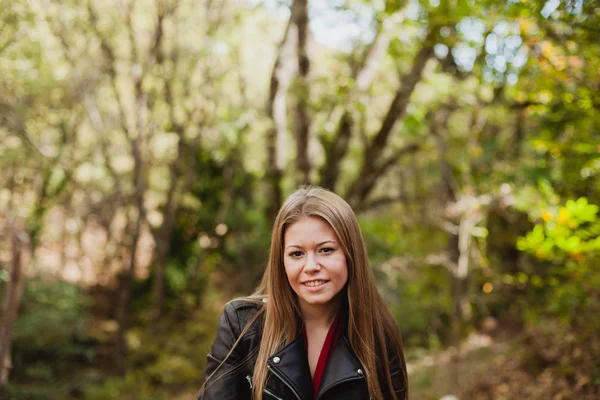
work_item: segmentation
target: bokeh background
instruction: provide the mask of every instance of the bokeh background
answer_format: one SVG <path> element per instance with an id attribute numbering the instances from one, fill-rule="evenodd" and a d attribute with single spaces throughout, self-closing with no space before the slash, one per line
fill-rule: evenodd
<path id="1" fill-rule="evenodd" d="M 3 303 L 0 330 L 0 391 L 9 399 L 193 399 L 203 380 L 205 360 L 223 303 L 254 290 L 267 260 L 272 220 L 284 197 L 306 182 L 330 187 L 349 201 L 359 215 L 380 289 L 403 330 L 414 399 L 600 399 L 600 133 L 600 3 L 586 0 L 406 0 L 0 0 L 0 278 Z"/>

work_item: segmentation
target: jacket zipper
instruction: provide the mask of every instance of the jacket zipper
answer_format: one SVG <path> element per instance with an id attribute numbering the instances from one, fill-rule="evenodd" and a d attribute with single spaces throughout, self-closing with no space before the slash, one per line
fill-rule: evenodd
<path id="1" fill-rule="evenodd" d="M 298 400 L 302 400 L 301 398 L 296 391 L 286 380 L 286 379 L 279 374 L 269 365 L 268 364 L 268 369 L 276 376 L 293 392 L 295 396 Z"/>
<path id="2" fill-rule="evenodd" d="M 268 395 L 277 400 L 283 400 L 283 399 L 277 396 L 273 393 L 267 389 L 265 387 L 264 392 L 264 393 Z"/>

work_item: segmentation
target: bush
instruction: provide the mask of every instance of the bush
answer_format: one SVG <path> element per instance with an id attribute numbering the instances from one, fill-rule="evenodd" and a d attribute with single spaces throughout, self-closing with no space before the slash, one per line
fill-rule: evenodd
<path id="1" fill-rule="evenodd" d="M 88 336 L 89 302 L 81 287 L 61 281 L 35 278 L 26 280 L 18 318 L 14 325 L 12 355 L 13 367 L 11 372 L 9 392 L 21 398 L 40 398 L 40 393 L 44 393 L 43 398 L 70 391 L 76 381 L 70 377 L 71 387 L 63 387 L 59 382 L 71 373 L 74 366 L 80 368 L 94 359 L 93 344 Z M 21 382 L 28 382 L 22 388 L 18 388 Z"/>

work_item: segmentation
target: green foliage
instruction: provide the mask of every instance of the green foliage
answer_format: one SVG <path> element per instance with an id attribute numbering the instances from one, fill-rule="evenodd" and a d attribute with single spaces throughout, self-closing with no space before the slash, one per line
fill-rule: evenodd
<path id="1" fill-rule="evenodd" d="M 26 280 L 19 316 L 15 324 L 13 334 L 13 366 L 11 378 L 17 384 L 12 390 L 21 394 L 22 398 L 29 398 L 39 391 L 53 385 L 63 377 L 71 373 L 75 364 L 81 367 L 88 365 L 94 360 L 95 352 L 88 333 L 90 316 L 89 311 L 89 301 L 80 287 L 63 281 L 35 278 Z M 58 391 L 70 390 L 72 386 L 59 384 Z M 20 387 L 18 382 L 37 382 Z"/>
<path id="2" fill-rule="evenodd" d="M 448 283 L 448 277 L 436 266 L 429 266 L 421 263 L 414 265 L 419 258 L 424 256 L 434 246 L 443 246 L 445 239 L 441 234 L 401 223 L 403 217 L 399 216 L 395 221 L 374 216 L 360 218 L 360 222 L 378 284 L 394 315 L 402 328 L 403 339 L 412 356 L 425 348 L 436 348 L 448 342 L 449 314 L 452 301 Z M 436 293 L 436 296 L 423 296 L 423 293 Z M 414 268 L 418 268 L 419 273 L 414 273 Z"/>
<path id="3" fill-rule="evenodd" d="M 212 303 L 201 311 L 187 310 L 187 319 L 183 323 L 164 320 L 157 326 L 141 327 L 130 330 L 127 340 L 132 351 L 130 361 L 133 367 L 123 379 L 112 378 L 104 380 L 102 383 L 88 386 L 85 391 L 85 399 L 118 399 L 132 397 L 138 399 L 171 399 L 182 390 L 191 386 L 198 390 L 203 379 L 207 354 L 211 346 L 219 315 L 211 310 Z"/>
<path id="4" fill-rule="evenodd" d="M 276 138 L 286 194 L 297 185 L 294 163 L 294 108 L 301 97 L 309 103 L 311 179 L 321 175 L 331 151 L 349 148 L 342 158 L 336 189 L 342 194 L 350 192 L 367 149 L 374 150 L 373 139 L 384 124 L 396 123 L 375 162 L 391 161 L 365 205 L 394 203 L 392 207 L 372 206 L 360 219 L 379 287 L 402 328 L 410 353 L 447 344 L 453 307 L 451 269 L 456 257 L 455 229 L 465 215 L 451 210 L 464 192 L 494 197 L 472 232 L 466 299 L 475 316 L 464 331 L 475 330 L 478 315 L 506 316 L 516 312 L 528 322 L 536 323 L 545 313 L 591 331 L 598 306 L 600 226 L 600 154 L 598 6 L 591 2 L 509 1 L 352 1 L 323 3 L 327 21 L 351 21 L 332 36 L 354 35 L 338 47 L 312 42 L 310 78 L 305 88 L 294 83 L 292 48 L 282 52 L 279 86 L 290 68 L 292 84 L 277 100 L 276 108 L 286 103 L 287 131 Z M 148 325 L 155 266 L 150 259 L 149 278 L 134 282 L 131 327 L 128 333 L 130 371 L 124 379 L 111 378 L 88 388 L 87 398 L 171 398 L 182 386 L 198 387 L 216 319 L 211 303 L 253 291 L 266 263 L 272 222 L 265 218 L 268 134 L 274 123 L 265 111 L 276 53 L 286 22 L 279 14 L 291 1 L 198 4 L 197 0 L 126 2 L 120 9 L 100 0 L 44 3 L 0 0 L 0 173 L 10 188 L 0 187 L 0 223 L 13 218 L 45 252 L 61 247 L 65 258 L 82 260 L 102 280 L 126 266 L 137 209 L 133 144 L 139 145 L 146 212 L 141 243 L 164 228 L 169 204 L 177 205 L 165 274 L 166 314 L 157 327 Z M 76 383 L 59 383 L 76 366 L 104 363 L 94 356 L 93 348 L 113 350 L 115 321 L 94 321 L 114 327 L 101 333 L 88 329 L 87 299 L 80 288 L 64 283 L 29 280 L 15 331 L 13 398 L 67 397 Z M 434 41 L 435 53 L 418 74 L 411 74 L 425 37 Z M 335 142 L 342 114 L 351 120 L 348 143 Z M 109 235 L 105 248 L 90 252 L 89 237 Z M 311 41 L 323 37 L 322 25 L 311 12 Z M 429 265 L 428 256 L 447 255 L 448 265 Z M 411 155 L 396 152 L 412 142 L 420 149 Z M 400 117 L 387 121 L 395 95 Z M 43 268 L 43 256 L 33 257 L 30 269 Z M 377 29 L 382 35 L 378 46 L 368 46 Z M 111 376 L 113 365 L 108 361 L 100 376 Z M 371 74 L 373 82 L 363 89 L 358 83 Z M 154 30 L 162 19 L 164 27 L 159 36 Z M 8 247 L 0 241 L 0 258 Z M 90 10 L 98 13 L 97 26 Z"/>
<path id="5" fill-rule="evenodd" d="M 146 380 L 137 381 L 132 377 L 128 379 L 109 378 L 102 385 L 90 386 L 85 392 L 85 398 L 92 400 L 123 399 L 131 393 L 134 394 L 136 399 L 152 399 L 161 400 L 169 398 L 167 394 L 163 394 L 157 393 L 157 389 Z"/>
<path id="6" fill-rule="evenodd" d="M 517 248 L 534 256 L 543 263 L 546 268 L 533 276 L 531 281 L 532 289 L 543 302 L 538 309 L 531 310 L 530 317 L 536 320 L 539 313 L 549 312 L 567 319 L 573 324 L 590 327 L 594 324 L 588 318 L 600 309 L 600 273 L 597 266 L 600 261 L 600 225 L 599 206 L 589 203 L 587 198 L 583 197 L 562 203 L 548 183 L 542 182 L 539 186 L 539 196 L 525 196 L 530 200 L 520 204 L 521 207 L 527 204 L 530 211 L 530 217 L 535 224 L 531 231 L 517 239 Z"/>
<path id="7" fill-rule="evenodd" d="M 586 257 L 594 257 L 600 249 L 600 219 L 598 215 L 599 206 L 589 204 L 585 196 L 574 201 L 570 200 L 560 207 L 552 206 L 543 209 L 541 213 L 541 219 L 525 237 L 520 237 L 517 242 L 518 249 L 535 255 L 538 259 L 563 261 L 570 259 L 582 264 L 586 261 Z"/>
<path id="8" fill-rule="evenodd" d="M 16 322 L 14 327 L 15 363 L 27 370 L 27 361 L 34 359 L 43 359 L 47 357 L 53 359 L 53 369 L 58 373 L 73 357 L 87 362 L 94 356 L 89 347 L 84 344 L 87 339 L 86 333 L 89 320 L 88 300 L 80 287 L 61 281 L 46 281 L 39 278 L 27 280 L 23 294 L 19 318 Z"/>

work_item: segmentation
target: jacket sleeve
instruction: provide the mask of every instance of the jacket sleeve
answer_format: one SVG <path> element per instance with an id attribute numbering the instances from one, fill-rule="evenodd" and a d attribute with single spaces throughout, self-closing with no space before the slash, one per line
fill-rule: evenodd
<path id="1" fill-rule="evenodd" d="M 388 344 L 387 349 L 388 360 L 391 379 L 395 395 L 396 395 L 396 400 L 405 400 L 407 397 L 407 384 L 404 373 L 406 367 L 403 363 L 403 361 L 398 359 L 396 351 Z M 393 400 L 394 398 L 389 391 L 384 389 L 384 400 Z M 382 388 L 387 387 L 387 382 L 380 382 Z"/>
<path id="2" fill-rule="evenodd" d="M 396 355 L 390 356 L 390 360 L 389 365 L 392 383 L 396 397 L 396 400 L 405 400 L 407 395 L 406 384 L 404 375 L 403 370 Z M 392 400 L 395 398 L 390 394 L 392 393 L 384 394 L 384 400 Z"/>
<path id="3" fill-rule="evenodd" d="M 204 384 L 201 389 L 197 400 L 251 400 L 250 380 L 244 373 L 243 363 L 244 353 L 241 342 L 236 347 L 227 358 L 229 352 L 239 336 L 241 329 L 235 306 L 230 302 L 225 308 L 221 316 L 216 336 L 210 351 L 207 356 L 207 364 Z"/>

